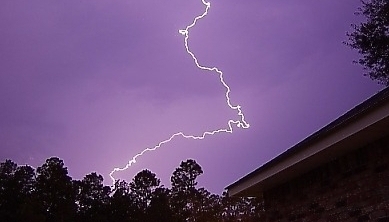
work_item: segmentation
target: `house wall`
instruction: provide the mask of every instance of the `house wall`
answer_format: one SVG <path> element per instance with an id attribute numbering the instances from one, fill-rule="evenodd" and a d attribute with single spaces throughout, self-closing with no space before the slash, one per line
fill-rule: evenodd
<path id="1" fill-rule="evenodd" d="M 388 136 L 377 141 L 331 161 L 311 171 L 288 182 L 263 192 L 264 202 L 263 221 L 381 221 L 379 222 L 389 221 L 389 136 Z"/>

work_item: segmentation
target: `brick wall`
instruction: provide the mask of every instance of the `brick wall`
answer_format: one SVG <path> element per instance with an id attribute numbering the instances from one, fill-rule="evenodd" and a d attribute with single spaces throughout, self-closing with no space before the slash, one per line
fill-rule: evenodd
<path id="1" fill-rule="evenodd" d="M 378 221 L 380 222 L 389 221 L 389 137 L 387 137 L 368 145 L 339 158 L 333 160 L 305 174 L 286 183 L 273 188 L 264 192 L 263 196 L 265 207 L 264 205 L 263 221 Z"/>

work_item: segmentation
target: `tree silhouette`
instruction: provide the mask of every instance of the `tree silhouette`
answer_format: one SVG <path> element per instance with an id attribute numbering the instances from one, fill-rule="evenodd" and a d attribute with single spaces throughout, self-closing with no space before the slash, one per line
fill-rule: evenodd
<path id="1" fill-rule="evenodd" d="M 110 203 L 109 210 L 111 217 L 111 221 L 125 222 L 130 221 L 138 221 L 140 213 L 135 203 L 134 196 L 130 192 L 129 184 L 125 181 L 117 180 L 115 183 L 113 190 L 113 193 L 110 199 Z"/>
<path id="2" fill-rule="evenodd" d="M 197 188 L 196 190 L 197 180 L 196 182 L 197 177 L 203 173 L 201 167 L 195 160 L 189 159 L 190 160 L 182 161 L 179 167 L 175 169 L 171 178 L 171 187 L 172 185 L 171 198 L 173 211 L 177 220 L 182 221 L 189 221 L 193 220 L 195 213 L 195 206 L 198 193 Z"/>
<path id="3" fill-rule="evenodd" d="M 148 170 L 143 170 L 136 175 L 130 183 L 121 180 L 116 181 L 112 189 L 104 184 L 102 176 L 95 173 L 88 174 L 81 180 L 72 180 L 62 160 L 56 157 L 51 157 L 35 171 L 31 166 L 19 166 L 10 160 L 0 163 L 0 221 L 18 221 L 47 222 L 56 221 L 71 222 L 75 221 L 120 222 L 154 222 L 158 221 L 179 222 L 184 221 L 203 222 L 258 221 L 261 211 L 261 203 L 253 198 L 230 198 L 225 195 L 221 196 L 211 193 L 204 188 L 197 188 L 197 177 L 203 173 L 200 165 L 195 161 L 190 159 L 182 162 L 179 167 L 175 169 L 171 177 L 171 189 L 161 186 L 160 181 L 155 174 Z"/>
<path id="4" fill-rule="evenodd" d="M 109 200 L 111 191 L 109 186 L 103 186 L 103 177 L 94 172 L 85 176 L 81 181 L 76 181 L 75 183 L 78 189 L 77 197 L 78 207 L 78 213 L 77 211 L 79 221 L 109 221 L 109 214 L 108 210 L 109 206 Z"/>
<path id="5" fill-rule="evenodd" d="M 354 32 L 347 34 L 350 40 L 346 44 L 355 49 L 363 56 L 363 57 L 357 61 L 368 71 L 366 75 L 382 84 L 389 86 L 389 0 L 372 0 L 364 1 L 362 0 L 362 6 L 357 14 L 365 16 L 366 20 L 359 25 L 353 25 Z"/>
<path id="6" fill-rule="evenodd" d="M 64 165 L 63 161 L 56 157 L 51 157 L 41 166 L 37 168 L 36 195 L 42 211 L 48 221 L 68 221 L 73 220 L 77 208 L 76 203 L 76 190 L 71 178 L 68 174 L 67 168 Z"/>
<path id="7" fill-rule="evenodd" d="M 133 196 L 135 201 L 138 208 L 141 212 L 146 213 L 146 209 L 147 209 L 150 203 L 152 196 L 152 194 L 156 188 L 160 185 L 160 181 L 156 176 L 155 174 L 150 171 L 146 169 L 138 173 L 129 184 L 130 190 Z"/>
<path id="8" fill-rule="evenodd" d="M 5 162 L 0 164 L 0 187 L 1 185 L 0 194 L 0 212 L 2 221 L 15 221 L 16 219 L 14 215 L 17 213 L 17 208 L 19 207 L 17 201 L 13 198 L 18 192 L 14 188 L 14 175 L 18 165 L 10 160 L 6 160 Z"/>
<path id="9" fill-rule="evenodd" d="M 196 180 L 198 176 L 202 174 L 203 172 L 200 165 L 194 160 L 190 159 L 189 159 L 185 161 L 182 161 L 179 167 L 175 169 L 171 178 L 171 181 L 172 189 L 178 191 L 189 192 L 189 191 L 194 189 L 197 184 Z"/>
<path id="10" fill-rule="evenodd" d="M 211 222 L 218 221 L 221 217 L 221 212 L 222 208 L 220 196 L 212 194 L 207 190 L 205 188 L 201 188 L 196 190 L 195 196 L 196 197 L 192 199 L 193 201 L 193 207 L 191 216 L 189 220 L 190 221 L 207 221 Z"/>
<path id="11" fill-rule="evenodd" d="M 169 203 L 170 195 L 170 190 L 166 188 L 161 187 L 157 187 L 152 194 L 152 196 L 149 207 L 146 211 L 146 216 L 144 221 L 146 222 L 163 221 L 168 221 L 173 222 L 175 221 L 172 210 Z"/>
<path id="12" fill-rule="evenodd" d="M 243 221 L 252 222 L 256 221 L 260 221 L 260 217 L 262 213 L 263 207 L 263 202 L 258 200 L 257 198 L 237 197 L 228 197 L 225 191 L 222 195 L 222 207 L 223 205 L 222 215 L 223 221 L 228 222 Z"/>
<path id="13" fill-rule="evenodd" d="M 129 184 L 130 192 L 131 196 L 134 201 L 136 209 L 136 213 L 133 216 L 134 221 L 143 221 L 147 216 L 147 210 L 150 204 L 152 197 L 152 195 L 156 188 L 160 185 L 160 181 L 155 174 L 150 171 L 146 169 L 138 173 Z"/>
<path id="14" fill-rule="evenodd" d="M 35 172 L 33 168 L 29 166 L 18 166 L 10 160 L 6 160 L 5 162 L 0 164 L 0 221 L 24 221 L 26 220 L 35 221 L 42 217 L 42 215 L 40 216 L 35 212 L 33 207 L 34 203 L 32 198 L 35 185 Z"/>

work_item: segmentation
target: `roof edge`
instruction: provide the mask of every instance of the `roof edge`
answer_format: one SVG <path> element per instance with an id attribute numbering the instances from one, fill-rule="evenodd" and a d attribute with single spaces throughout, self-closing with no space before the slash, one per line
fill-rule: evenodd
<path id="1" fill-rule="evenodd" d="M 370 110 L 376 108 L 382 101 L 389 100 L 389 86 L 380 91 L 348 111 L 325 126 L 307 137 L 298 143 L 269 161 L 259 167 L 231 184 L 225 187 L 226 190 L 229 190 L 233 187 L 239 184 L 249 180 L 259 173 L 277 164 L 288 157 L 288 156 L 301 151 L 305 147 L 316 140 L 327 135 L 337 129 L 350 122 L 356 118 L 366 113 Z"/>

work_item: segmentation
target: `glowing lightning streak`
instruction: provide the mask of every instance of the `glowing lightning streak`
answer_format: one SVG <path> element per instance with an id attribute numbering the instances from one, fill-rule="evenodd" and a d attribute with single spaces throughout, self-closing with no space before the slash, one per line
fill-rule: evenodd
<path id="1" fill-rule="evenodd" d="M 230 98 L 230 94 L 231 90 L 224 80 L 223 76 L 223 72 L 216 67 L 208 67 L 200 65 L 197 58 L 195 57 L 194 53 L 190 51 L 188 44 L 189 36 L 189 30 L 195 26 L 198 20 L 202 19 L 207 15 L 210 8 L 210 2 L 206 2 L 205 0 L 201 0 L 206 7 L 204 13 L 198 16 L 193 20 L 192 24 L 188 25 L 185 29 L 179 31 L 179 33 L 185 36 L 184 43 L 185 41 L 185 47 L 187 52 L 192 58 L 199 69 L 209 71 L 214 71 L 219 75 L 220 81 L 226 90 L 225 94 L 227 105 L 232 109 L 238 111 L 239 120 L 228 120 L 228 128 L 224 129 L 219 129 L 211 131 L 205 131 L 202 135 L 198 136 L 192 135 L 187 135 L 182 132 L 174 133 L 170 138 L 160 142 L 155 146 L 151 148 L 146 148 L 141 152 L 132 157 L 132 158 L 124 167 L 120 168 L 115 168 L 111 171 L 109 175 L 114 185 L 116 179 L 112 176 L 116 172 L 127 170 L 131 165 L 136 163 L 136 159 L 141 156 L 148 151 L 153 151 L 159 148 L 166 143 L 167 143 L 174 139 L 175 137 L 180 136 L 184 138 L 198 140 L 198 139 L 202 140 L 208 135 L 213 135 L 217 133 L 233 133 L 233 125 L 247 129 L 250 125 L 245 121 L 245 117 L 241 109 L 240 104 L 235 106 L 231 104 Z"/>

